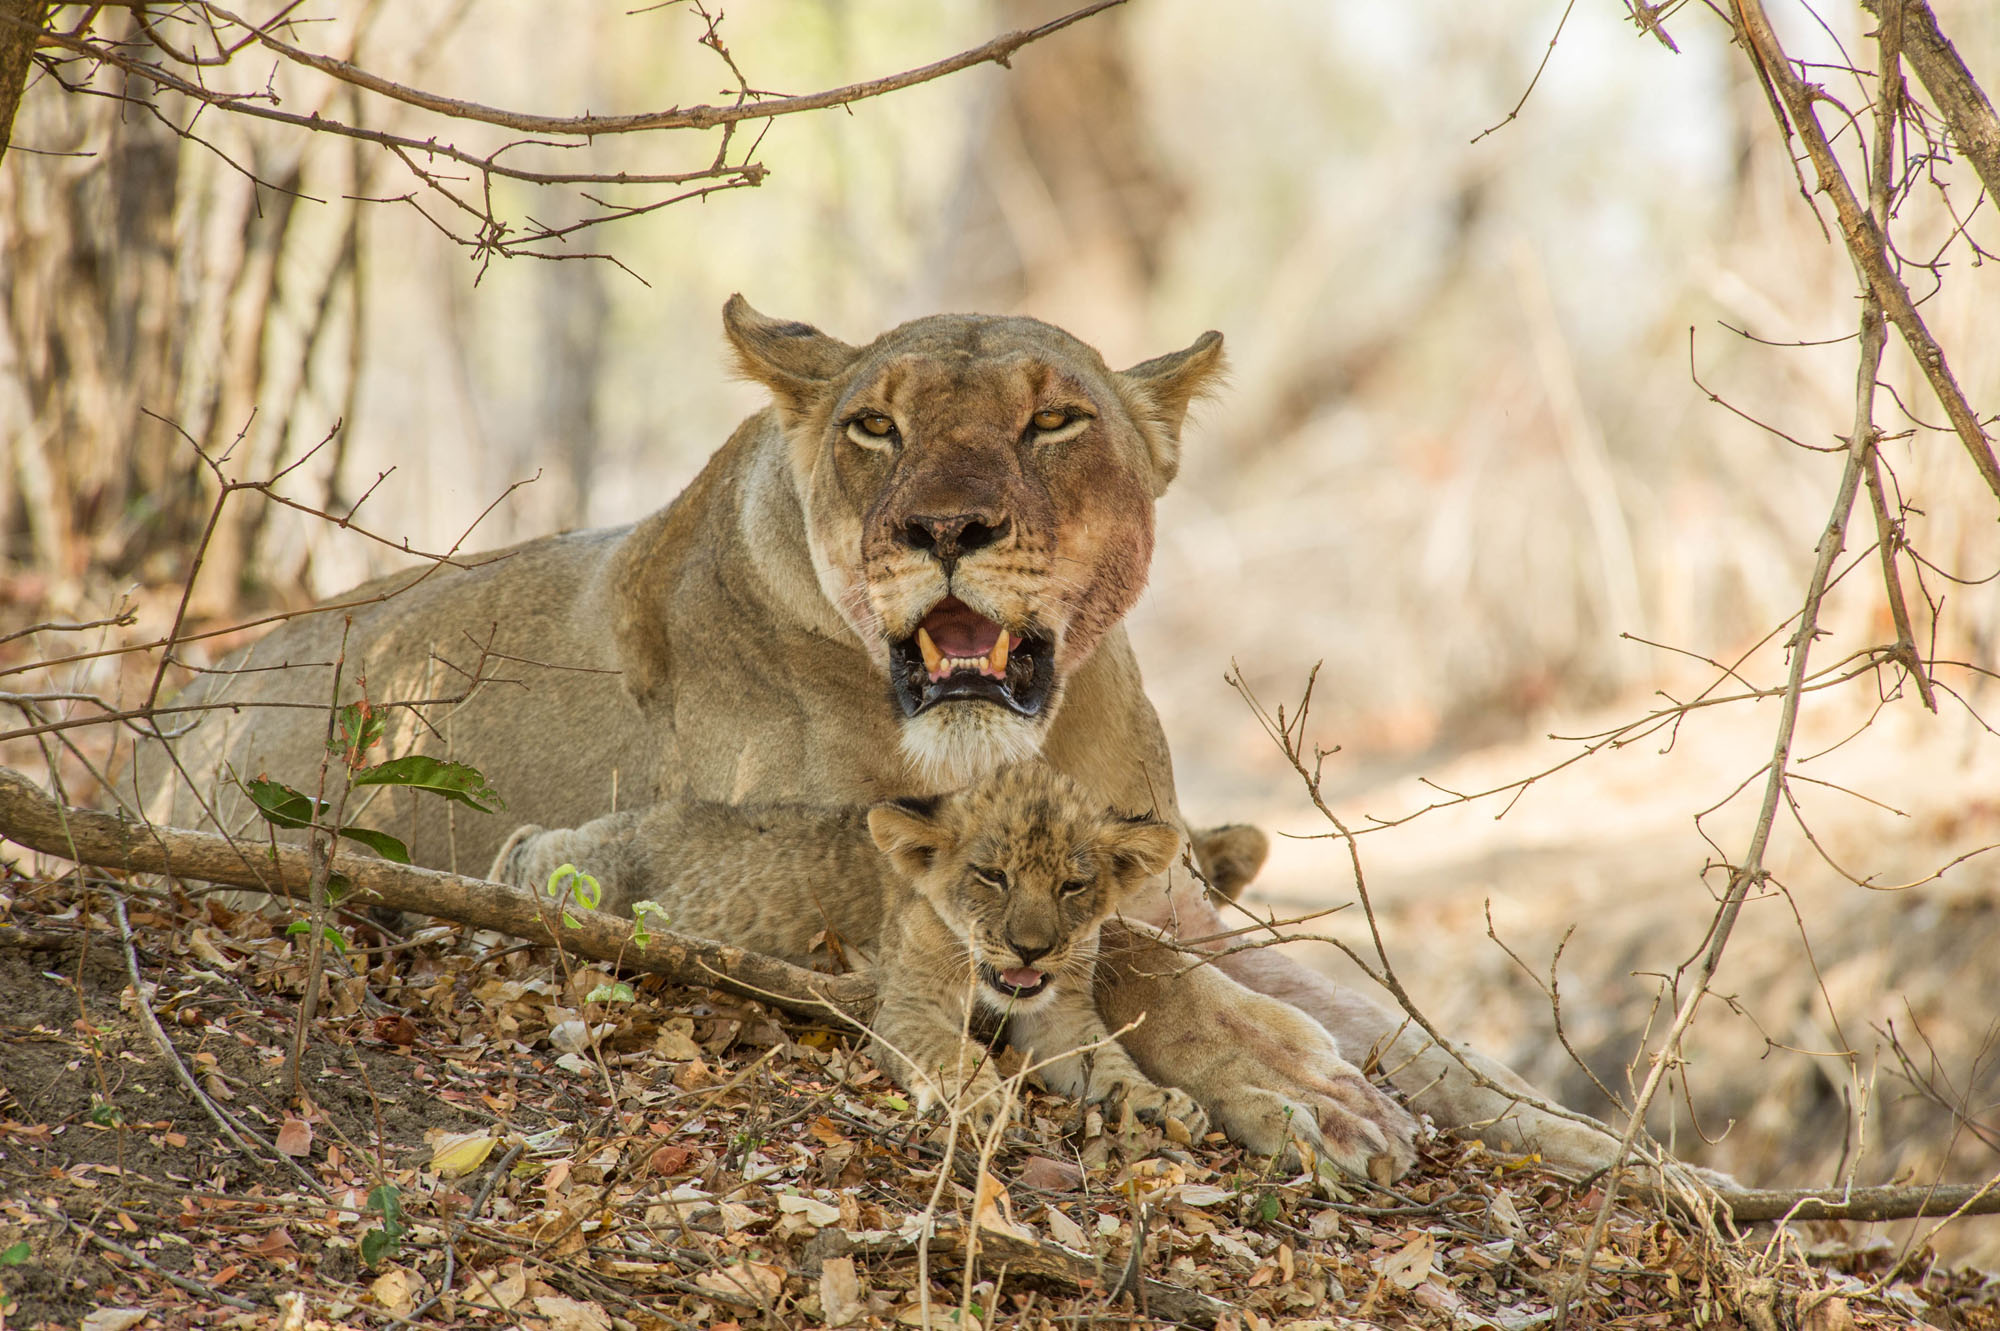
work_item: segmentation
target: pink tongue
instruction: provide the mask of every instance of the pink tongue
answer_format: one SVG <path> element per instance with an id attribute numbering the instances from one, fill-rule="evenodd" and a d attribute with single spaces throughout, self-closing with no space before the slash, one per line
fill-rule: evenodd
<path id="1" fill-rule="evenodd" d="M 947 657 L 983 657 L 991 653 L 1000 633 L 1000 627 L 963 604 L 955 598 L 947 598 L 928 614 L 922 624 L 939 651 Z"/>
<path id="2" fill-rule="evenodd" d="M 1045 974 L 1035 969 L 1023 967 L 1011 969 L 999 972 L 999 979 L 1008 986 L 1019 989 L 1032 989 L 1041 983 Z"/>

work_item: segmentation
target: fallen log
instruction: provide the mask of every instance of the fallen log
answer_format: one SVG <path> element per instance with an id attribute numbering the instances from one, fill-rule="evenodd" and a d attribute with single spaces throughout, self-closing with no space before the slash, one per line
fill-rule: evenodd
<path id="1" fill-rule="evenodd" d="M 338 859 L 339 872 L 353 884 L 342 906 L 382 907 L 428 915 L 561 946 L 579 956 L 662 976 L 677 984 L 723 990 L 806 1017 L 835 1017 L 862 1028 L 875 1009 L 874 984 L 868 975 L 824 975 L 757 952 L 652 927 L 645 948 L 638 945 L 633 921 L 568 904 L 558 913 L 555 902 L 502 884 L 353 854 Z M 302 897 L 310 875 L 309 853 L 302 846 L 233 840 L 215 834 L 138 822 L 118 815 L 63 806 L 17 772 L 0 767 L 0 839 L 91 867 L 170 875 L 288 897 Z M 2000 1178 L 1984 1184 L 1793 1190 L 1728 1189 L 1713 1193 L 1720 1211 L 1743 1223 L 1788 1218 L 1869 1220 L 2000 1213 Z"/>
<path id="2" fill-rule="evenodd" d="M 560 946 L 574 955 L 663 976 L 674 983 L 725 990 L 804 1016 L 835 1016 L 860 1026 L 874 1011 L 874 985 L 866 975 L 825 975 L 759 953 L 649 926 L 646 947 L 638 946 L 633 921 L 568 904 L 558 912 L 554 901 L 497 883 L 350 853 L 336 860 L 337 871 L 353 885 L 341 901 L 342 907 L 383 907 L 437 917 Z M 303 897 L 310 874 L 310 855 L 304 846 L 233 840 L 216 834 L 142 823 L 117 815 L 62 806 L 18 773 L 0 767 L 0 837 L 38 851 L 94 867 L 168 875 L 287 897 Z"/>

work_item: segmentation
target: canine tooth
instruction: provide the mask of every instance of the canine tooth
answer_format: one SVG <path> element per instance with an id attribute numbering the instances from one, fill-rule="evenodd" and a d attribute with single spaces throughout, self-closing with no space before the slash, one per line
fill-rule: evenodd
<path id="1" fill-rule="evenodd" d="M 988 671 L 995 676 L 1004 678 L 1008 661 L 1010 646 L 1009 634 L 1002 630 L 984 664 Z"/>
<path id="2" fill-rule="evenodd" d="M 927 670 L 931 675 L 936 676 L 943 666 L 943 657 L 926 630 L 920 626 L 917 631 L 916 640 Z"/>

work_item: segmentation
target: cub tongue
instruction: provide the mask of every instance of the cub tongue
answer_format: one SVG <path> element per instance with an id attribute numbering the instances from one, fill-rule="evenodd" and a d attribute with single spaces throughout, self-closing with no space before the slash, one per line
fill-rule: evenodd
<path id="1" fill-rule="evenodd" d="M 921 625 L 943 657 L 974 658 L 990 656 L 1000 634 L 1000 626 L 969 608 L 953 596 L 939 603 L 923 620 Z"/>
<path id="2" fill-rule="evenodd" d="M 998 978 L 1005 984 L 1016 989 L 1031 989 L 1040 984 L 1045 977 L 1043 973 L 1033 968 L 1022 967 L 999 971 Z"/>

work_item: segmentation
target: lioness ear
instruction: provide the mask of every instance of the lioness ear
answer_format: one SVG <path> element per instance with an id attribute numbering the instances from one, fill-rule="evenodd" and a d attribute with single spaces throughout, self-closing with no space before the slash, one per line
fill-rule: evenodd
<path id="1" fill-rule="evenodd" d="M 1267 835 L 1255 826 L 1232 824 L 1192 833 L 1191 843 L 1197 861 L 1214 891 L 1231 900 L 1239 899 L 1245 887 L 1253 880 L 1268 856 L 1270 845 Z"/>
<path id="2" fill-rule="evenodd" d="M 832 378 L 854 361 L 857 349 L 801 322 L 772 319 L 753 309 L 740 293 L 732 295 L 723 309 L 724 326 L 742 374 L 766 385 L 792 412 L 802 410 Z"/>
<path id="3" fill-rule="evenodd" d="M 1123 884 L 1131 886 L 1166 870 L 1178 853 L 1181 843 L 1180 833 L 1171 825 L 1150 817 L 1124 818 L 1112 824 L 1102 844 L 1114 863 L 1114 871 Z"/>
<path id="4" fill-rule="evenodd" d="M 1222 334 L 1212 330 L 1205 333 L 1186 349 L 1148 360 L 1118 374 L 1148 442 L 1156 472 L 1155 496 L 1162 494 L 1179 470 L 1181 429 L 1192 400 L 1217 388 L 1224 366 Z"/>
<path id="5" fill-rule="evenodd" d="M 871 836 L 879 850 L 888 857 L 897 870 L 910 879 L 919 879 L 931 868 L 938 854 L 950 844 L 951 836 L 939 817 L 942 799 L 932 798 L 906 798 L 879 804 L 870 809 L 867 820 Z"/>

